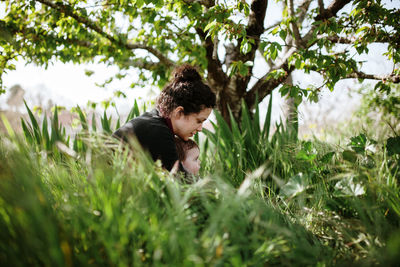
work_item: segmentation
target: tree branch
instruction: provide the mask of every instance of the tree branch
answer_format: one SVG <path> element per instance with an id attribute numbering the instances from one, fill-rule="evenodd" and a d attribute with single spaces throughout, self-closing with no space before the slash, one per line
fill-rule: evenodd
<path id="1" fill-rule="evenodd" d="M 318 2 L 319 10 L 320 14 L 324 14 L 325 10 L 323 0 L 318 0 Z"/>
<path id="2" fill-rule="evenodd" d="M 268 1 L 266 0 L 253 0 L 250 7 L 250 11 L 248 24 L 246 29 L 247 35 L 253 37 L 259 40 L 259 36 L 263 33 L 264 29 L 264 20 L 266 12 Z"/>
<path id="3" fill-rule="evenodd" d="M 368 79 L 375 80 L 381 80 L 387 82 L 396 83 L 400 83 L 400 75 L 395 75 L 394 73 L 384 76 L 363 73 L 363 72 L 356 71 L 346 76 L 346 78 Z"/>
<path id="4" fill-rule="evenodd" d="M 336 16 L 337 12 L 342 9 L 345 5 L 351 2 L 351 0 L 335 0 L 331 2 L 331 4 L 327 7 L 329 8 L 324 9 L 322 4 L 322 9 L 320 5 L 320 13 L 322 10 L 322 13 L 318 14 L 315 18 L 316 22 L 318 20 L 323 20 L 328 19 L 331 17 Z"/>
<path id="5" fill-rule="evenodd" d="M 327 9 L 324 9 L 324 13 L 320 14 L 315 17 L 315 21 L 320 20 L 325 20 L 330 18 L 336 15 L 339 10 L 344 7 L 347 3 L 351 2 L 351 0 L 334 0 Z M 315 42 L 309 45 L 309 41 L 313 38 L 314 33 L 318 26 L 314 25 L 313 25 L 307 34 L 303 37 L 303 41 L 308 47 L 312 46 Z"/>
<path id="6" fill-rule="evenodd" d="M 184 0 L 182 1 L 186 3 L 187 4 L 189 4 L 198 3 L 206 7 L 207 8 L 209 8 L 215 5 L 215 0 Z"/>
<path id="7" fill-rule="evenodd" d="M 355 37 L 343 36 L 341 37 L 336 35 L 332 36 L 330 36 L 318 35 L 317 38 L 320 39 L 325 39 L 330 41 L 334 43 L 345 44 L 354 44 L 354 42 L 358 39 Z M 388 36 L 383 36 L 379 35 L 373 42 L 376 43 L 387 43 L 391 41 L 390 37 Z"/>
<path id="8" fill-rule="evenodd" d="M 160 65 L 162 63 L 157 62 L 147 61 L 143 59 L 137 59 L 133 60 L 128 60 L 124 62 L 121 64 L 120 65 L 125 68 L 134 67 L 134 68 L 145 69 L 151 71 L 152 71 Z"/>
<path id="9" fill-rule="evenodd" d="M 240 51 L 240 47 L 242 38 L 239 39 L 237 43 L 238 43 L 232 54 L 237 58 L 233 58 L 234 61 L 240 60 L 243 62 L 254 61 L 256 51 L 257 51 L 260 41 L 260 37 L 264 30 L 264 22 L 268 1 L 266 0 L 253 0 L 251 3 L 248 24 L 246 28 L 246 37 L 255 41 L 251 48 L 251 51 L 244 56 Z"/>
<path id="10" fill-rule="evenodd" d="M 255 56 L 259 46 L 261 34 L 264 32 L 264 21 L 268 4 L 268 0 L 252 0 L 250 7 L 250 12 L 248 22 L 246 29 L 246 34 L 248 39 L 253 39 L 254 43 L 251 45 L 251 49 L 248 54 L 243 55 L 240 51 L 240 46 L 243 39 L 239 39 L 237 45 L 235 49 L 236 51 L 232 54 L 233 58 L 232 59 L 236 61 L 239 60 L 243 62 L 247 62 L 249 61 L 254 62 Z M 246 94 L 246 89 L 251 77 L 253 66 L 248 66 L 248 74 L 244 77 L 240 75 L 235 75 L 231 78 L 230 83 L 235 84 L 236 88 L 241 88 L 241 91 L 238 90 L 238 95 L 241 96 Z M 234 57 L 236 54 L 236 58 Z"/>
<path id="11" fill-rule="evenodd" d="M 294 39 L 296 46 L 300 47 L 304 47 L 297 23 L 295 17 L 294 7 L 293 0 L 288 0 L 288 13 L 291 19 L 291 23 L 292 29 L 294 35 Z"/>
<path id="12" fill-rule="evenodd" d="M 297 48 L 293 47 L 288 50 L 288 51 L 282 59 L 269 70 L 269 72 L 256 82 L 256 84 L 246 93 L 245 98 L 246 103 L 249 107 L 253 107 L 255 100 L 257 94 L 260 101 L 264 98 L 269 94 L 279 85 L 284 82 L 294 69 L 294 66 L 289 67 L 288 61 L 289 57 L 293 55 L 297 50 Z M 281 69 L 285 69 L 285 74 L 277 79 L 267 79 L 269 75 L 272 71 L 278 70 Z"/>
<path id="13" fill-rule="evenodd" d="M 296 15 L 298 18 L 299 25 L 300 23 L 301 25 L 305 18 L 309 7 L 312 1 L 313 0 L 305 0 L 299 5 L 300 13 Z M 282 23 L 282 21 L 279 21 L 271 25 L 266 28 L 265 28 L 264 32 L 266 32 L 276 27 Z"/>
<path id="14" fill-rule="evenodd" d="M 306 17 L 308 10 L 312 1 L 313 0 L 304 0 L 299 6 L 300 11 L 298 15 L 297 14 L 298 18 L 299 25 L 301 25 Z"/>
<path id="15" fill-rule="evenodd" d="M 275 64 L 266 75 L 265 75 L 246 93 L 245 98 L 246 102 L 248 106 L 252 106 L 255 100 L 255 96 L 258 95 L 260 100 L 261 100 L 270 93 L 287 78 L 294 69 L 293 67 L 289 67 L 288 61 L 289 57 L 295 53 L 299 49 L 296 47 L 291 47 L 288 51 L 278 64 Z M 344 7 L 348 3 L 352 0 L 334 0 L 329 6 L 328 8 L 324 9 L 324 13 L 317 16 L 315 20 L 329 19 L 331 17 L 336 15 L 338 11 Z M 309 44 L 309 42 L 313 37 L 317 26 L 314 24 L 308 32 L 302 39 L 304 44 L 308 47 L 312 46 L 315 42 Z M 267 80 L 268 75 L 273 71 L 280 69 L 285 69 L 285 74 L 278 79 L 271 79 Z M 306 6 L 310 4 L 305 0 L 302 5 Z"/>
<path id="16" fill-rule="evenodd" d="M 169 67 L 174 67 L 175 63 L 165 56 L 160 52 L 154 48 L 140 44 L 133 44 L 125 42 L 119 36 L 115 37 L 101 29 L 96 23 L 85 17 L 83 17 L 76 13 L 72 7 L 62 3 L 54 3 L 48 0 L 36 0 L 39 2 L 51 8 L 56 10 L 65 15 L 73 18 L 80 23 L 86 26 L 99 34 L 107 39 L 112 43 L 116 44 L 130 50 L 137 49 L 144 49 L 151 53 L 155 56 L 164 64 Z"/>
<path id="17" fill-rule="evenodd" d="M 80 47 L 90 48 L 94 47 L 93 43 L 90 42 L 86 40 L 77 39 L 73 38 L 63 38 L 49 33 L 45 33 L 45 31 L 40 29 L 36 29 L 28 27 L 23 27 L 26 25 L 19 25 L 18 27 L 16 26 L 7 29 L 14 34 L 17 33 L 22 34 L 23 37 L 27 39 L 28 36 L 31 36 L 32 41 L 36 42 L 40 42 L 45 38 L 49 39 L 53 41 L 59 45 L 64 44 L 82 46 Z"/>
<path id="18" fill-rule="evenodd" d="M 357 37 L 347 37 L 349 36 L 342 37 L 335 35 L 337 36 L 330 36 L 318 35 L 317 38 L 320 39 L 325 39 L 330 41 L 334 43 L 347 44 L 351 44 L 355 42 L 356 38 Z"/>
<path id="19" fill-rule="evenodd" d="M 200 28 L 196 28 L 196 32 L 200 37 L 202 41 L 203 39 L 205 50 L 206 48 L 206 56 L 208 63 L 207 69 L 208 73 L 207 78 L 210 83 L 212 87 L 214 87 L 219 84 L 221 84 L 221 80 L 223 85 L 228 79 L 226 75 L 223 71 L 222 69 L 222 65 L 218 57 L 214 57 L 215 50 L 214 47 L 214 43 L 211 39 L 211 37 L 205 37 L 207 36 L 205 32 Z"/>
<path id="20" fill-rule="evenodd" d="M 249 61 L 249 60 L 253 61 L 260 42 L 260 37 L 264 30 L 264 22 L 268 1 L 266 0 L 253 0 L 250 7 L 250 12 L 249 17 L 248 24 L 246 28 L 246 32 L 248 37 L 254 39 L 254 43 L 250 52 L 243 57 L 243 62 Z M 238 45 L 240 50 L 240 41 Z"/>
<path id="21" fill-rule="evenodd" d="M 146 50 L 151 53 L 160 60 L 160 62 L 167 66 L 168 67 L 174 67 L 176 66 L 175 63 L 162 54 L 161 52 L 154 48 L 146 45 L 145 44 L 135 43 L 126 43 L 126 48 L 132 50 L 137 49 L 141 49 Z"/>

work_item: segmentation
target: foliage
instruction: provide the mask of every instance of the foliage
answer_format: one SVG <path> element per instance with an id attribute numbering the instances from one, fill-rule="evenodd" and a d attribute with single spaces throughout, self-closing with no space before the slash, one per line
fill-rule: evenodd
<path id="1" fill-rule="evenodd" d="M 276 12 L 277 8 L 269 7 L 273 4 L 266 0 L 241 1 L 187 0 L 172 1 L 168 0 L 113 1 L 71 0 L 54 1 L 50 0 L 24 1 L 19 0 L 2 3 L 6 11 L 0 21 L 0 75 L 15 68 L 13 60 L 24 59 L 29 63 L 47 66 L 55 61 L 80 63 L 95 62 L 119 66 L 120 72 L 105 81 L 103 86 L 115 79 L 124 79 L 133 71 L 138 74 L 138 80 L 133 81 L 132 86 L 146 86 L 150 83 L 161 87 L 167 81 L 171 69 L 182 62 L 190 62 L 204 70 L 209 83 L 218 95 L 218 109 L 225 121 L 230 121 L 229 106 L 235 119 L 239 122 L 242 99 L 252 111 L 257 94 L 260 102 L 275 89 L 282 86 L 281 93 L 294 98 L 296 106 L 305 98 L 317 102 L 320 89 L 325 86 L 332 90 L 339 80 L 351 78 L 380 80 L 376 88 L 386 90 L 391 84 L 400 82 L 399 63 L 399 8 L 390 8 L 385 1 L 333 0 L 327 8 L 322 1 L 305 0 L 298 4 L 291 0 L 278 2 L 282 7 L 282 15 L 278 23 L 270 21 L 269 12 Z M 395 65 L 393 72 L 383 77 L 361 71 L 362 60 L 357 55 L 366 55 L 372 43 L 383 43 L 388 46 L 384 56 Z M 320 85 L 285 85 L 285 80 L 295 70 L 305 73 L 315 72 L 322 75 L 324 82 Z M 260 51 L 263 63 L 269 66 L 254 83 L 249 83 L 256 71 L 261 69 L 257 62 L 256 51 Z M 93 71 L 87 71 L 87 75 L 92 75 Z"/>
<path id="2" fill-rule="evenodd" d="M 103 135 L 108 136 L 112 134 L 116 129 L 120 127 L 120 118 L 118 118 L 115 124 L 112 124 L 112 115 L 108 116 L 105 109 L 102 117 L 100 117 L 101 128 L 98 129 L 95 113 L 93 113 L 90 125 L 87 119 L 87 114 L 78 106 L 73 109 L 79 116 L 79 122 L 81 126 L 81 130 L 71 139 L 69 135 L 67 135 L 65 127 L 60 124 L 58 118 L 58 109 L 55 105 L 53 116 L 50 117 L 50 125 L 48 122 L 47 114 L 43 114 L 42 123 L 40 127 L 38 120 L 34 115 L 29 107 L 25 104 L 30 120 L 30 124 L 21 118 L 21 123 L 24 135 L 29 144 L 36 146 L 38 150 L 42 150 L 55 157 L 61 156 L 59 150 L 69 151 L 69 154 L 75 155 L 77 153 L 86 152 L 86 148 L 84 140 L 93 135 Z M 135 117 L 140 115 L 139 107 L 135 99 L 134 104 L 126 118 L 125 123 Z M 144 104 L 142 112 L 146 112 L 146 107 Z M 73 150 L 70 149 L 71 141 Z"/>
<path id="3" fill-rule="evenodd" d="M 371 87 L 365 87 L 361 88 L 362 100 L 362 104 L 358 111 L 358 115 L 367 117 L 369 122 L 376 121 L 376 123 L 379 123 L 379 127 L 386 130 L 386 132 L 391 132 L 398 135 L 400 130 L 399 126 L 400 124 L 400 86 L 393 86 L 387 87 L 383 90 L 375 90 L 379 87 L 378 83 L 373 90 Z"/>
<path id="4" fill-rule="evenodd" d="M 240 127 L 236 122 L 231 112 L 231 129 L 218 111 L 214 112 L 217 121 L 213 125 L 215 132 L 203 129 L 210 142 L 216 146 L 210 149 L 212 154 L 216 153 L 213 159 L 220 162 L 221 170 L 230 170 L 233 184 L 237 186 L 243 181 L 247 171 L 253 171 L 266 160 L 268 153 L 266 149 L 269 137 L 271 117 L 272 97 L 269 102 L 269 108 L 266 115 L 264 127 L 261 129 L 259 122 L 259 111 L 257 106 L 254 118 L 251 118 L 249 111 L 244 102 L 242 102 L 242 118 Z"/>
<path id="5" fill-rule="evenodd" d="M 270 128 L 271 104 L 262 128 L 258 115 L 251 117 L 248 109 L 243 102 L 241 125 L 235 124 L 233 117 L 231 130 L 218 113 L 214 132 L 207 132 L 208 139 L 200 140 L 203 163 L 202 178 L 196 184 L 184 184 L 155 164 L 138 146 L 130 152 L 100 133 L 102 129 L 89 126 L 84 111 L 80 110 L 82 131 L 73 138 L 68 137 L 56 122 L 56 114 L 47 122 L 39 126 L 36 118 L 31 116 L 31 123 L 24 122 L 27 129 L 22 139 L 8 127 L 9 136 L 0 136 L 0 221 L 1 227 L 0 260 L 11 265 L 171 265 L 299 265 L 396 265 L 400 241 L 400 188 L 400 156 L 397 136 L 390 136 L 381 142 L 364 133 L 352 137 L 344 147 L 330 145 L 314 140 L 302 141 L 290 135 L 290 131 L 279 125 L 273 133 Z M 50 137 L 56 132 L 62 133 L 60 140 L 65 146 L 53 144 Z M 138 109 L 136 104 L 130 113 L 137 116 Z M 74 138 L 83 145 L 74 147 Z"/>
<path id="6" fill-rule="evenodd" d="M 91 150 L 91 160 L 70 158 L 67 154 L 63 162 L 49 161 L 30 151 L 28 146 L 15 140 L 10 147 L 4 143 L 9 140 L 2 138 L 1 157 L 0 222 L 2 226 L 0 254 L 2 262 L 14 265 L 84 265 L 88 264 L 115 265 L 204 265 L 227 264 L 240 266 L 244 264 L 257 265 L 266 263 L 291 265 L 296 264 L 310 264 L 331 254 L 331 250 L 298 224 L 291 222 L 288 217 L 255 196 L 242 194 L 216 177 L 204 179 L 196 184 L 187 186 L 180 184 L 158 167 L 154 168 L 150 159 L 138 153 L 135 162 L 123 150 L 113 154 L 98 141 L 92 141 L 86 144 Z"/>

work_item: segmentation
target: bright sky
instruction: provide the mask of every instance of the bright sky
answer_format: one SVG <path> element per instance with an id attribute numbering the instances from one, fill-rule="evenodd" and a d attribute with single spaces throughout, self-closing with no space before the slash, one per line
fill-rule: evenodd
<path id="1" fill-rule="evenodd" d="M 47 70 L 42 67 L 30 64 L 26 65 L 22 60 L 16 63 L 16 70 L 3 75 L 3 79 L 4 85 L 8 88 L 18 83 L 26 92 L 26 98 L 35 105 L 39 94 L 45 100 L 52 99 L 55 104 L 71 107 L 76 105 L 85 106 L 89 100 L 96 102 L 105 100 L 113 96 L 114 91 L 119 90 L 124 91 L 131 100 L 138 97 L 147 97 L 151 92 L 147 89 L 134 89 L 126 90 L 130 85 L 133 80 L 128 78 L 121 80 L 112 82 L 109 88 L 99 88 L 96 83 L 102 83 L 113 74 L 117 72 L 117 68 L 103 65 L 104 64 L 85 64 L 81 65 L 71 64 L 64 64 L 57 62 L 49 66 Z M 93 75 L 89 77 L 85 74 L 85 70 L 95 71 Z M 0 95 L 0 103 L 3 105 L 7 95 Z M 120 103 L 126 101 L 119 101 Z"/>

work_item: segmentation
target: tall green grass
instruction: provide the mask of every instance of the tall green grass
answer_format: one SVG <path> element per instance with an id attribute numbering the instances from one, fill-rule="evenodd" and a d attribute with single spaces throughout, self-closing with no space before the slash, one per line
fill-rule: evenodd
<path id="1" fill-rule="evenodd" d="M 62 163 L 42 157 L 22 142 L 3 138 L 0 151 L 1 172 L 0 197 L 0 223 L 2 227 L 0 253 L 1 262 L 14 266 L 35 265 L 61 266 L 66 265 L 145 265 L 204 266 L 225 264 L 234 266 L 271 264 L 300 265 L 324 262 L 332 255 L 332 250 L 323 244 L 301 225 L 292 222 L 288 216 L 256 196 L 243 190 L 239 191 L 216 176 L 205 178 L 194 185 L 182 185 L 141 153 L 137 153 L 134 160 L 127 151 L 112 152 L 102 145 L 102 140 L 93 140 L 87 144 L 92 154 L 90 162 L 83 158 L 71 158 L 67 154 Z"/>
<path id="2" fill-rule="evenodd" d="M 267 113 L 264 123 L 260 123 L 258 109 L 252 116 L 244 104 L 240 123 L 231 121 L 231 129 L 216 112 L 215 132 L 205 132 L 208 138 L 202 141 L 202 178 L 196 184 L 184 184 L 164 170 L 137 146 L 132 150 L 125 149 L 108 135 L 116 124 L 104 113 L 100 129 L 89 125 L 83 110 L 78 111 L 83 130 L 73 138 L 66 135 L 58 122 L 56 113 L 40 126 L 32 113 L 31 122 L 24 122 L 24 136 L 18 136 L 9 128 L 9 136 L 0 136 L 0 262 L 14 266 L 37 265 L 43 266 L 100 265 L 140 266 L 144 265 L 201 266 L 227 265 L 232 266 L 254 266 L 267 265 L 292 266 L 397 265 L 400 248 L 400 192 L 399 188 L 400 166 L 399 136 L 392 136 L 376 143 L 371 136 L 357 133 L 344 145 L 327 144 L 316 140 L 298 140 L 289 129 L 278 123 L 274 132 L 270 130 L 271 108 Z M 130 117 L 137 116 L 139 112 L 137 105 L 132 110 Z"/>

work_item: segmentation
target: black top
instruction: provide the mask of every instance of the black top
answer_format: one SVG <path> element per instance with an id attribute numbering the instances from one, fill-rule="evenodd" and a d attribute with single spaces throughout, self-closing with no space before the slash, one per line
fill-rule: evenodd
<path id="1" fill-rule="evenodd" d="M 145 113 L 131 120 L 114 132 L 113 136 L 126 142 L 128 142 L 129 137 L 135 136 L 144 149 L 149 151 L 154 161 L 160 159 L 164 168 L 171 170 L 174 164 L 178 160 L 178 156 L 175 143 L 174 134 L 172 130 L 168 125 L 167 120 L 164 118 L 160 117 L 158 110 L 155 109 Z"/>

